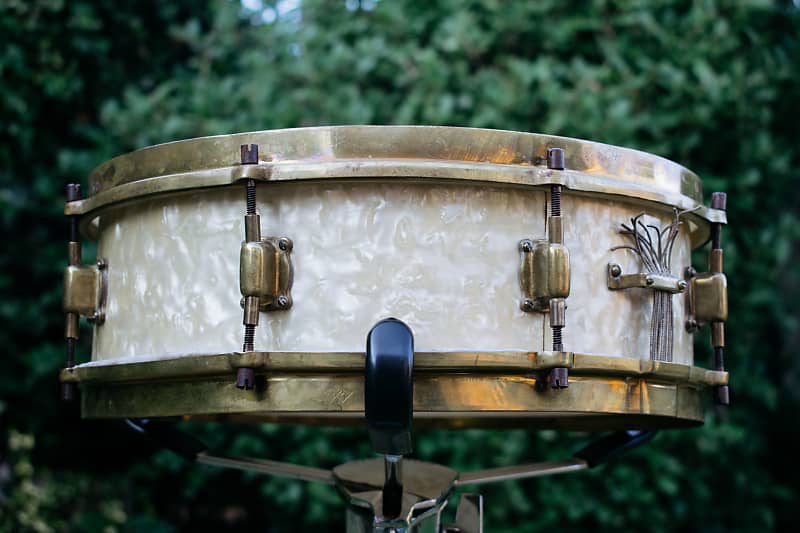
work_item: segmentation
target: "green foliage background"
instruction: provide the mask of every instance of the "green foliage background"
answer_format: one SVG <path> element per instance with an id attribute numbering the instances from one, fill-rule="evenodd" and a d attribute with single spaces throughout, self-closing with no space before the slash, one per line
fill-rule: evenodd
<path id="1" fill-rule="evenodd" d="M 800 161 L 800 11 L 790 1 L 621 1 L 381 0 L 248 2 L 136 1 L 0 0 L 0 215 L 4 234 L 0 273 L 0 440 L 0 531 L 341 530 L 342 507 L 333 489 L 188 465 L 107 423 L 79 421 L 75 408 L 58 403 L 56 374 L 63 361 L 60 277 L 65 258 L 62 186 L 113 155 L 154 143 L 203 135 L 322 124 L 440 124 L 545 132 L 633 147 L 671 158 L 697 171 L 710 191 L 728 191 L 730 227 L 724 232 L 732 311 L 727 334 L 734 406 L 724 414 L 710 408 L 702 429 L 663 433 L 651 444 L 618 463 L 588 473 L 486 487 L 490 531 L 606 530 L 659 531 L 797 531 L 800 526 L 796 469 L 800 380 L 798 309 L 798 165 Z M 370 454 L 364 430 L 196 424 L 189 428 L 212 444 L 215 451 L 329 466 Z M 467 469 L 561 457 L 584 442 L 587 435 L 548 432 L 420 431 L 417 456 Z M 700 337 L 697 360 L 709 361 L 706 337 Z"/>

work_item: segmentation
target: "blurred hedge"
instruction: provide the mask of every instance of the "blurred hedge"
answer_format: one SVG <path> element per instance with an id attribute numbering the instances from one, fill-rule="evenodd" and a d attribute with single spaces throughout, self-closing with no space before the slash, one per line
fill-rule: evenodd
<path id="1" fill-rule="evenodd" d="M 710 408 L 704 428 L 661 434 L 651 445 L 618 463 L 589 473 L 486 487 L 490 531 L 603 530 L 622 528 L 638 531 L 786 531 L 800 528 L 799 488 L 790 464 L 797 448 L 800 366 L 793 356 L 798 340 L 798 139 L 800 135 L 800 11 L 790 2 L 742 1 L 567 1 L 509 2 L 490 0 L 211 2 L 1 0 L 0 5 L 0 211 L 5 235 L 0 273 L 0 340 L 4 349 L 0 379 L 0 531 L 121 531 L 341 529 L 342 507 L 333 489 L 186 465 L 109 423 L 79 421 L 75 409 L 58 404 L 56 374 L 63 361 L 60 274 L 64 260 L 63 185 L 113 155 L 156 142 L 219 133 L 321 124 L 445 124 L 555 133 L 638 148 L 676 160 L 701 174 L 707 189 L 728 191 L 730 227 L 725 231 L 731 306 L 728 340 L 734 406 L 724 414 Z M 363 430 L 195 424 L 190 428 L 222 452 L 329 466 L 370 453 Z M 420 431 L 417 456 L 465 468 L 561 457 L 587 436 L 544 432 Z M 709 361 L 706 336 L 700 336 L 697 361 Z"/>

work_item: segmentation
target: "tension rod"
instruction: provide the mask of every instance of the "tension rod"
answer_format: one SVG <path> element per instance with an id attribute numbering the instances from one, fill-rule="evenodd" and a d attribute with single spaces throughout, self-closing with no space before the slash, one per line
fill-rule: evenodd
<path id="1" fill-rule="evenodd" d="M 562 331 L 565 326 L 566 305 L 565 298 L 559 297 L 550 299 L 549 321 L 552 333 L 552 350 L 556 352 L 564 352 Z M 563 244 L 564 240 L 562 219 L 561 200 L 562 189 L 561 185 L 552 185 L 550 199 L 550 214 L 548 218 L 548 230 L 550 243 Z M 565 367 L 557 367 L 550 370 L 548 380 L 550 387 L 554 389 L 561 389 L 569 387 L 569 370 Z M 554 170 L 565 170 L 565 151 L 561 148 L 552 148 L 547 151 L 547 168 Z"/>
<path id="2" fill-rule="evenodd" d="M 256 187 L 255 180 L 248 178 L 246 185 L 245 242 L 259 242 L 261 238 L 260 217 L 256 210 Z M 260 302 L 258 296 L 247 296 L 244 300 L 243 321 L 244 329 L 243 352 L 254 352 L 255 329 L 259 321 L 259 310 Z M 243 367 L 237 369 L 236 388 L 248 390 L 253 388 L 255 383 L 255 372 L 253 368 Z M 241 165 L 252 165 L 258 163 L 258 144 L 245 145 L 240 146 Z"/>

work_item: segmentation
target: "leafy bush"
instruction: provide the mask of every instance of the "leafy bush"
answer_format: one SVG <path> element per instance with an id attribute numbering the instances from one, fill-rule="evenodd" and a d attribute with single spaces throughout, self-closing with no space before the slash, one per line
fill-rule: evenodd
<path id="1" fill-rule="evenodd" d="M 63 185 L 113 155 L 153 143 L 208 134 L 322 124 L 445 124 L 555 133 L 637 148 L 674 159 L 701 174 L 708 190 L 728 191 L 730 227 L 724 232 L 731 307 L 728 340 L 734 406 L 725 414 L 710 408 L 704 428 L 661 434 L 652 444 L 617 464 L 587 473 L 486 487 L 488 523 L 492 531 L 603 530 L 668 531 L 796 530 L 800 524 L 797 483 L 787 463 L 800 441 L 796 421 L 800 368 L 792 350 L 798 341 L 798 193 L 800 78 L 798 72 L 800 13 L 790 2 L 677 1 L 503 2 L 496 0 L 315 0 L 267 2 L 118 2 L 6 0 L 0 4 L 0 204 L 6 237 L 0 272 L 0 340 L 6 351 L 0 376 L 0 415 L 7 444 L 0 467 L 1 529 L 11 531 L 185 530 L 257 527 L 275 531 L 340 528 L 341 504 L 333 489 L 188 465 L 107 423 L 77 421 L 77 412 L 56 402 L 56 372 L 63 363 L 59 280 L 64 256 Z M 369 453 L 364 431 L 272 426 L 217 426 L 196 424 L 191 428 L 221 452 L 331 466 Z M 417 439 L 418 457 L 466 468 L 561 457 L 585 438 L 548 432 L 424 431 Z M 706 338 L 701 334 L 697 361 L 709 361 Z"/>

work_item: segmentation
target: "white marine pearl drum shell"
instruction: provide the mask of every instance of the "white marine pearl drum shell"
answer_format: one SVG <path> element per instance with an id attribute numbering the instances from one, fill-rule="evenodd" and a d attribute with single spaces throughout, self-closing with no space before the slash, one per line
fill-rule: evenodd
<path id="1" fill-rule="evenodd" d="M 521 311 L 519 240 L 546 238 L 547 195 L 544 189 L 503 187 L 479 184 L 397 182 L 323 182 L 259 184 L 257 197 L 263 235 L 293 239 L 292 261 L 294 265 L 293 306 L 287 311 L 261 312 L 254 348 L 259 351 L 362 352 L 368 330 L 380 319 L 393 316 L 406 322 L 415 333 L 415 350 L 422 352 L 472 351 L 476 352 L 550 350 L 551 336 L 546 314 Z M 176 195 L 153 196 L 106 210 L 99 218 L 98 255 L 108 262 L 108 296 L 105 325 L 95 328 L 92 360 L 107 363 L 235 352 L 242 348 L 242 313 L 239 289 L 239 251 L 244 234 L 244 186 L 200 190 Z M 619 263 L 627 274 L 642 270 L 630 251 L 610 249 L 627 243 L 619 233 L 620 225 L 644 209 L 621 196 L 613 199 L 576 195 L 565 189 L 562 204 L 566 244 L 571 254 L 571 291 L 567 303 L 564 349 L 571 352 L 648 360 L 652 290 L 609 291 L 606 280 L 607 263 Z M 693 364 L 692 339 L 683 328 L 685 313 L 683 295 L 673 296 L 674 363 Z M 672 275 L 678 276 L 690 262 L 690 236 L 683 227 L 674 246 Z M 673 220 L 669 208 L 645 208 L 652 221 L 664 226 Z"/>

